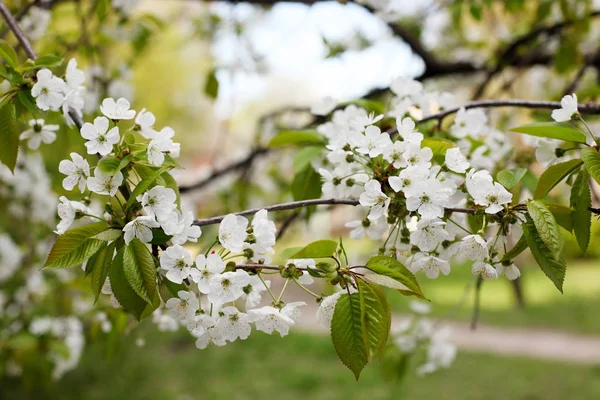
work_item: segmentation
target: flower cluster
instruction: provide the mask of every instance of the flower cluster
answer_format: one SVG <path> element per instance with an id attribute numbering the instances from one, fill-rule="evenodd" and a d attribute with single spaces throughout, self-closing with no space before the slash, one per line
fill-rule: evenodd
<path id="1" fill-rule="evenodd" d="M 316 128 L 328 141 L 325 159 L 314 165 L 323 180 L 322 191 L 325 198 L 359 199 L 360 205 L 368 209 L 365 218 L 347 223 L 352 239 L 359 239 L 366 235 L 374 241 L 387 235 L 386 249 L 414 272 L 423 271 L 430 279 L 450 272 L 450 257 L 464 255 L 457 250 L 470 244 L 474 235 L 480 238 L 475 242 L 482 247 L 481 256 L 476 258 L 473 272 L 487 279 L 494 279 L 508 268 L 510 272 L 506 276 L 511 279 L 518 277 L 518 270 L 512 265 L 503 265 L 498 254 L 510 226 L 504 222 L 513 196 L 504 186 L 494 180 L 488 170 L 507 152 L 509 145 L 502 134 L 487 125 L 487 116 L 480 110 L 460 110 L 445 136 L 427 137 L 418 130 L 419 119 L 445 107 L 452 102 L 448 93 L 427 93 L 419 82 L 401 78 L 392 82 L 391 89 L 396 94 L 391 103 L 391 110 L 386 119 L 353 105 L 333 112 L 332 119 Z M 485 222 L 474 232 L 468 228 L 466 214 L 478 214 Z M 486 236 L 494 222 L 506 229 L 495 229 L 495 236 L 488 240 Z M 383 132 L 379 125 L 391 123 L 392 119 L 396 122 L 395 127 Z"/>

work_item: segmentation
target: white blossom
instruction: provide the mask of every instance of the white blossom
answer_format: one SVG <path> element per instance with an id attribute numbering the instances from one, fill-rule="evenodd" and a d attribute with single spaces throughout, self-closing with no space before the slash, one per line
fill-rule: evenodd
<path id="1" fill-rule="evenodd" d="M 220 224 L 218 233 L 219 243 L 228 250 L 234 253 L 238 253 L 242 250 L 245 239 L 246 241 L 247 234 L 246 230 L 248 226 L 248 221 L 246 218 L 232 214 L 228 214 Z"/>
<path id="2" fill-rule="evenodd" d="M 318 102 L 314 104 L 311 108 L 311 113 L 314 115 L 324 116 L 327 115 L 333 111 L 337 105 L 337 101 L 332 97 L 326 96 Z"/>
<path id="3" fill-rule="evenodd" d="M 135 120 L 136 128 L 143 137 L 147 139 L 153 139 L 157 136 L 157 132 L 153 129 L 156 119 L 153 113 L 146 111 L 146 109 L 142 109 L 138 114 Z"/>
<path id="4" fill-rule="evenodd" d="M 283 311 L 270 306 L 266 306 L 259 309 L 249 310 L 248 314 L 250 321 L 254 323 L 257 330 L 270 334 L 276 331 L 283 337 L 289 333 L 289 328 L 294 324 L 294 320 L 282 312 Z"/>
<path id="5" fill-rule="evenodd" d="M 124 239 L 127 246 L 134 238 L 138 238 L 141 241 L 145 243 L 149 243 L 152 239 L 153 236 L 151 228 L 156 228 L 160 227 L 159 223 L 154 220 L 154 218 L 147 216 L 138 216 L 137 218 L 129 222 L 124 226 L 123 230 L 124 234 Z"/>
<path id="6" fill-rule="evenodd" d="M 175 210 L 177 206 L 176 202 L 177 196 L 173 189 L 158 185 L 147 191 L 142 195 L 138 196 L 137 201 L 140 202 L 144 211 L 148 216 L 156 218 L 159 222 L 162 219 L 166 218 Z"/>
<path id="7" fill-rule="evenodd" d="M 130 109 L 130 104 L 128 100 L 121 97 L 116 101 L 112 98 L 108 98 L 104 99 L 100 107 L 101 112 L 107 117 L 112 120 L 129 120 L 134 118 L 136 114 L 135 111 Z"/>
<path id="8" fill-rule="evenodd" d="M 221 258 L 218 254 L 211 254 L 207 257 L 201 253 L 195 260 L 196 268 L 192 268 L 190 272 L 193 281 L 198 284 L 198 288 L 201 293 L 206 294 L 210 293 L 211 289 L 210 284 L 211 278 L 220 274 L 225 270 L 225 265 Z"/>
<path id="9" fill-rule="evenodd" d="M 377 219 L 386 213 L 391 200 L 391 199 L 382 192 L 380 183 L 376 180 L 371 180 L 364 184 L 365 191 L 360 195 L 359 201 L 362 206 L 371 207 L 368 217 L 371 221 Z"/>
<path id="10" fill-rule="evenodd" d="M 72 161 L 66 160 L 62 160 L 59 164 L 59 172 L 68 176 L 63 179 L 62 185 L 64 189 L 71 191 L 76 185 L 83 194 L 87 184 L 87 179 L 90 174 L 90 169 L 88 161 L 78 154 L 74 152 L 70 154 Z"/>
<path id="11" fill-rule="evenodd" d="M 457 173 L 464 173 L 471 167 L 465 156 L 461 152 L 460 148 L 452 148 L 447 150 L 445 157 L 445 164 L 448 168 L 450 170 Z"/>
<path id="12" fill-rule="evenodd" d="M 475 275 L 480 275 L 483 279 L 488 280 L 494 280 L 498 278 L 498 274 L 495 268 L 490 264 L 483 261 L 476 261 L 472 267 L 472 273 Z"/>
<path id="13" fill-rule="evenodd" d="M 219 314 L 221 314 L 217 321 L 216 325 L 223 338 L 231 342 L 232 342 L 238 339 L 244 340 L 248 338 L 251 332 L 251 327 L 249 321 L 248 315 L 239 311 L 236 307 L 228 306 L 220 310 Z"/>
<path id="14" fill-rule="evenodd" d="M 39 108 L 44 111 L 51 110 L 56 111 L 61 107 L 64 99 L 65 83 L 61 78 L 55 77 L 49 69 L 45 68 L 39 70 L 36 75 L 37 81 L 31 90 L 31 95 L 36 99 L 36 103 Z"/>
<path id="15" fill-rule="evenodd" d="M 209 301 L 213 303 L 222 304 L 236 300 L 244 293 L 242 289 L 250 283 L 250 276 L 245 270 L 237 270 L 234 272 L 226 272 L 222 274 L 216 274 L 211 277 L 209 283 L 209 290 L 208 297 Z"/>
<path id="16" fill-rule="evenodd" d="M 167 248 L 167 250 L 162 253 L 160 257 L 160 262 L 161 268 L 167 271 L 166 278 L 175 283 L 180 284 L 190 276 L 191 266 L 193 261 L 190 253 L 185 249 L 179 245 L 175 245 Z"/>
<path id="17" fill-rule="evenodd" d="M 557 122 L 564 122 L 568 121 L 572 119 L 574 115 L 578 114 L 578 101 L 576 93 L 571 95 L 565 95 L 561 100 L 561 108 L 552 111 L 551 117 Z"/>
<path id="18" fill-rule="evenodd" d="M 115 126 L 109 130 L 109 120 L 104 117 L 96 117 L 93 123 L 85 123 L 81 128 L 81 136 L 88 141 L 85 144 L 88 154 L 95 154 L 97 153 L 104 156 L 112 152 L 113 146 L 119 142 L 119 129 Z"/>
<path id="19" fill-rule="evenodd" d="M 94 172 L 94 177 L 88 178 L 87 183 L 88 189 L 97 194 L 113 196 L 115 195 L 119 187 L 123 182 L 123 176 L 121 172 L 117 172 L 114 176 L 104 174 L 97 168 Z"/>
<path id="20" fill-rule="evenodd" d="M 59 200 L 61 201 L 58 205 L 58 214 L 61 220 L 57 227 L 55 232 L 60 235 L 66 232 L 75 220 L 77 213 L 87 213 L 87 207 L 83 204 L 79 202 L 73 201 L 69 201 L 65 196 L 61 196 Z"/>
<path id="21" fill-rule="evenodd" d="M 46 144 L 53 143 L 56 139 L 56 134 L 55 132 L 59 129 L 59 125 L 45 125 L 45 119 L 34 119 L 29 121 L 30 129 L 25 130 L 20 136 L 20 140 L 28 140 L 28 147 L 33 150 L 37 150 L 42 142 Z"/>
<path id="22" fill-rule="evenodd" d="M 179 320 L 187 320 L 195 315 L 195 313 L 199 308 L 199 301 L 195 294 L 192 292 L 182 290 L 178 292 L 178 297 L 174 297 L 167 300 L 166 305 L 170 312 L 172 316 Z"/>

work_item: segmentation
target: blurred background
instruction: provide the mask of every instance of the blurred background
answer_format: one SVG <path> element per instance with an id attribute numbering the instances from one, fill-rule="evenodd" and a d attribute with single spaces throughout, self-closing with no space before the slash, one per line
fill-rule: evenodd
<path id="1" fill-rule="evenodd" d="M 366 1 L 229 1 L 125 0 L 49 1 L 5 1 L 22 19 L 40 54 L 55 53 L 76 57 L 89 76 L 87 85 L 97 85 L 98 98 L 123 96 L 131 100 L 133 109 L 147 108 L 157 116 L 157 125 L 173 127 L 182 150 L 177 178 L 185 202 L 201 218 L 290 200 L 295 150 L 269 150 L 265 145 L 279 130 L 301 128 L 314 121 L 309 107 L 328 95 L 340 103 L 372 98 L 385 104 L 391 79 L 402 75 L 422 81 L 428 90 L 453 93 L 460 103 L 480 99 L 529 99 L 558 100 L 565 94 L 576 92 L 581 102 L 598 100 L 600 75 L 600 2 L 581 0 Z M 573 236 L 565 230 L 568 269 L 563 295 L 559 293 L 526 253 L 517 260 L 523 276 L 514 283 L 504 280 L 483 283 L 476 330 L 470 330 L 474 315 L 474 279 L 468 265 L 454 265 L 451 274 L 434 280 L 419 279 L 423 290 L 431 301 L 431 317 L 451 328 L 451 339 L 460 348 L 453 366 L 421 378 L 411 372 L 400 378 L 373 362 L 358 382 L 338 360 L 328 335 L 315 322 L 316 304 L 300 292 L 288 291 L 286 297 L 306 300 L 305 321 L 284 338 L 258 333 L 223 348 L 196 349 L 188 332 L 159 332 L 151 320 L 136 325 L 111 314 L 110 303 L 103 306 L 113 329 L 104 330 L 100 320 L 92 320 L 78 367 L 47 383 L 12 370 L 0 382 L 0 398 L 99 399 L 254 399 L 274 396 L 283 399 L 562 399 L 600 399 L 600 273 L 598 240 L 600 224 L 594 222 L 591 247 L 582 255 Z M 342 236 L 352 259 L 365 261 L 374 249 L 371 240 L 352 241 L 344 224 L 355 210 L 317 211 L 311 218 L 292 212 L 277 213 L 278 224 L 290 224 L 276 251 L 321 238 Z M 60 195 L 62 176 L 56 172 L 58 162 L 83 147 L 77 132 L 64 129 L 54 143 L 41 146 L 53 191 Z M 548 120 L 549 113 L 510 109 L 490 112 L 488 117 L 501 129 L 538 119 Z M 513 159 L 537 172 L 533 145 L 518 143 Z M 409 299 L 390 291 L 390 301 L 399 321 L 410 314 Z M 9 233 L 16 219 L 0 212 L 0 227 Z M 31 17 L 35 7 L 50 16 L 40 34 L 41 17 Z M 208 245 L 215 232 L 206 227 L 199 248 Z M 72 279 L 77 290 L 87 290 L 85 282 Z M 556 189 L 551 195 L 560 200 L 565 195 Z M 33 246 L 31 237 L 21 247 Z M 4 34 L 6 40 L 15 43 L 10 34 Z"/>

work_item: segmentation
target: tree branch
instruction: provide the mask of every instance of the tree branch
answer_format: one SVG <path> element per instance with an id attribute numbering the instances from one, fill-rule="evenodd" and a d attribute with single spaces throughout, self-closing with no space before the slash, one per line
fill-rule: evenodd
<path id="1" fill-rule="evenodd" d="M 13 33 L 23 48 L 28 57 L 33 60 L 37 59 L 37 55 L 31 44 L 25 35 L 23 31 L 19 27 L 17 22 L 8 9 L 5 4 L 3 0 L 0 0 L 0 12 L 6 21 L 10 29 Z"/>
<path id="2" fill-rule="evenodd" d="M 458 112 L 462 108 L 468 109 L 479 108 L 488 108 L 511 107 L 537 109 L 557 109 L 561 107 L 560 102 L 544 101 L 516 100 L 484 100 L 467 103 L 460 107 L 450 109 L 426 117 L 418 121 L 417 123 L 421 123 L 433 120 L 441 120 L 447 116 Z M 600 104 L 590 103 L 579 105 L 578 109 L 581 114 L 600 114 Z"/>

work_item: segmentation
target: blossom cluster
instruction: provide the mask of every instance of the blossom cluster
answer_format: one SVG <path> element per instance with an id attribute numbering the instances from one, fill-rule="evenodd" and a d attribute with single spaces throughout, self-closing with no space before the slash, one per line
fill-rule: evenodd
<path id="1" fill-rule="evenodd" d="M 326 158 L 313 164 L 323 179 L 322 191 L 325 198 L 358 199 L 367 212 L 364 218 L 346 223 L 352 238 L 359 239 L 366 235 L 375 240 L 387 237 L 385 248 L 415 273 L 422 270 L 429 279 L 450 273 L 450 257 L 460 257 L 473 261 L 473 273 L 481 275 L 485 279 L 494 279 L 503 274 L 510 279 L 518 277 L 520 271 L 513 265 L 503 265 L 499 256 L 500 250 L 504 251 L 509 225 L 499 230 L 500 215 L 505 214 L 512 201 L 512 194 L 499 183 L 494 181 L 489 171 L 508 152 L 509 144 L 502 133 L 488 126 L 487 116 L 479 109 L 460 109 L 444 137 L 426 138 L 417 125 L 421 119 L 452 104 L 452 96 L 447 93 L 427 93 L 420 82 L 398 77 L 390 86 L 394 94 L 389 112 L 385 115 L 375 115 L 353 104 L 333 112 L 331 120 L 321 125 L 316 130 L 328 139 Z M 467 227 L 467 214 L 483 210 L 486 226 L 474 231 Z M 317 108 L 319 112 L 332 111 L 333 103 L 329 100 Z M 382 130 L 379 125 L 395 120 L 395 129 Z M 513 239 L 518 239 L 518 233 L 514 233 Z"/>

